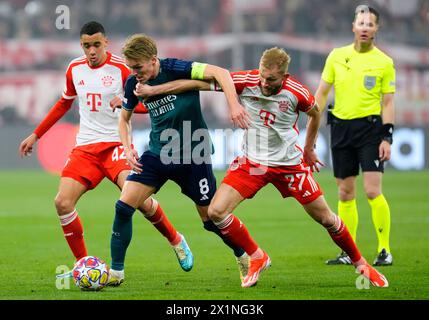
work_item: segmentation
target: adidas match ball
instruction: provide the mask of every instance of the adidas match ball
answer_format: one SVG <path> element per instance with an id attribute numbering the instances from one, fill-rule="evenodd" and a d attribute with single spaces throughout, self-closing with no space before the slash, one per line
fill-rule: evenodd
<path id="1" fill-rule="evenodd" d="M 73 271 L 73 278 L 75 282 L 76 286 L 83 290 L 92 291 L 96 291 L 100 290 L 107 284 L 109 276 L 109 269 L 108 265 L 104 261 L 97 257 L 93 256 L 86 256 L 77 261 L 74 266 Z"/>

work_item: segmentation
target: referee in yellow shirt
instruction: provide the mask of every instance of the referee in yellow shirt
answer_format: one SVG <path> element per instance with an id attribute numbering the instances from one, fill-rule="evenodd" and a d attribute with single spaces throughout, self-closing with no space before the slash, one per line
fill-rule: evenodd
<path id="1" fill-rule="evenodd" d="M 395 70 L 393 60 L 374 45 L 374 39 L 379 27 L 379 13 L 372 7 L 361 5 L 356 8 L 355 16 L 352 26 L 354 36 L 354 43 L 344 47 L 334 49 L 327 58 L 318 89 L 315 95 L 318 104 L 322 109 L 326 104 L 330 89 L 334 85 L 335 97 L 335 104 L 332 110 L 328 114 L 328 122 L 331 126 L 331 147 L 333 163 L 333 169 L 337 182 L 339 196 L 338 209 L 339 216 L 345 223 L 355 241 L 358 222 L 358 214 L 356 202 L 356 178 L 359 174 L 359 165 L 362 169 L 364 189 L 372 212 L 372 218 L 378 238 L 378 254 L 373 265 L 383 266 L 392 265 L 393 259 L 391 254 L 389 242 L 390 224 L 390 211 L 388 203 L 382 193 L 382 174 L 384 170 L 384 161 L 390 160 L 394 117 Z M 326 264 L 351 264 L 350 258 L 344 253 L 340 253 L 335 259 L 327 260 Z"/>

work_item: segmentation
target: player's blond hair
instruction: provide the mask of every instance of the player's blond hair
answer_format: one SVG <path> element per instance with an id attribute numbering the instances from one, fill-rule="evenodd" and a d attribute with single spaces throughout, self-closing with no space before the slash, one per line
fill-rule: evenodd
<path id="1" fill-rule="evenodd" d="M 122 49 L 122 52 L 125 58 L 135 60 L 144 60 L 146 61 L 157 55 L 157 49 L 156 42 L 150 37 L 144 34 L 134 34 L 127 39 Z"/>
<path id="2" fill-rule="evenodd" d="M 262 56 L 260 62 L 261 65 L 268 69 L 272 69 L 274 67 L 278 67 L 279 71 L 284 74 L 286 74 L 291 60 L 290 56 L 282 49 L 277 47 L 273 47 L 264 51 Z"/>

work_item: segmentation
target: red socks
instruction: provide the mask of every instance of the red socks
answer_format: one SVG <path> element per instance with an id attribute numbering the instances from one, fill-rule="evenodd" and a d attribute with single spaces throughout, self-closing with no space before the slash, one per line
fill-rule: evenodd
<path id="1" fill-rule="evenodd" d="M 330 235 L 333 240 L 343 251 L 347 253 L 353 263 L 358 262 L 362 257 L 362 256 L 358 249 L 347 228 L 343 221 L 337 216 L 335 216 L 336 219 L 334 225 L 328 228 L 327 229 Z"/>
<path id="2" fill-rule="evenodd" d="M 216 226 L 220 229 L 221 233 L 226 237 L 236 246 L 244 249 L 249 256 L 256 252 L 258 246 L 254 240 L 251 237 L 247 229 L 243 223 L 235 216 L 233 214 L 229 214 L 229 215 L 219 222 L 215 222 Z"/>
<path id="3" fill-rule="evenodd" d="M 149 213 L 154 213 L 149 217 L 145 216 L 163 236 L 167 238 L 171 245 L 177 245 L 181 240 L 181 236 L 176 230 L 168 219 L 156 200 L 152 198 L 152 206 Z"/>
<path id="4" fill-rule="evenodd" d="M 60 221 L 65 237 L 72 252 L 76 259 L 77 260 L 88 255 L 87 252 L 83 236 L 83 227 L 81 223 L 80 219 L 76 210 L 75 209 L 72 213 L 60 216 Z"/>

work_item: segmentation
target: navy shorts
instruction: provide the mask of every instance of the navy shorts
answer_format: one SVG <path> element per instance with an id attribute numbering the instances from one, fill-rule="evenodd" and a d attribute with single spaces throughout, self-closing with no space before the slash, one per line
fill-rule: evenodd
<path id="1" fill-rule="evenodd" d="M 216 191 L 216 180 L 210 163 L 194 164 L 196 163 L 186 164 L 163 164 L 159 156 L 149 151 L 145 151 L 138 161 L 143 167 L 143 171 L 139 174 L 132 171 L 127 178 L 128 181 L 135 181 L 146 185 L 155 187 L 157 192 L 168 180 L 172 180 L 181 187 L 181 192 L 192 200 L 196 204 L 200 206 L 208 206 Z"/>

